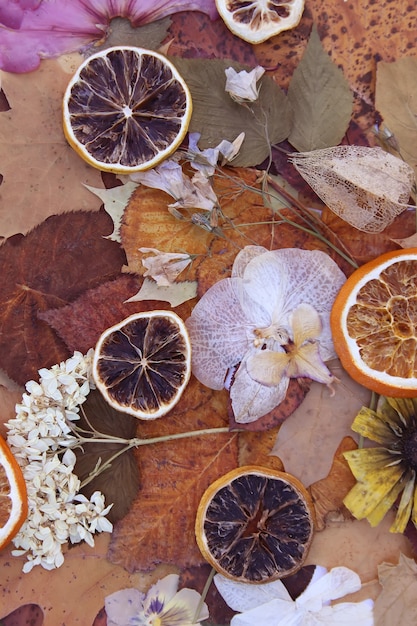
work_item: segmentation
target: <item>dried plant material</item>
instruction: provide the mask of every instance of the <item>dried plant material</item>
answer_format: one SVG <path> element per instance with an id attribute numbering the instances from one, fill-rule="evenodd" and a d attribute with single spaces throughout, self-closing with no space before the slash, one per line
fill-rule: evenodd
<path id="1" fill-rule="evenodd" d="M 377 64 L 375 96 L 375 106 L 382 116 L 384 121 L 384 128 L 392 133 L 399 148 L 400 155 L 413 169 L 417 175 L 417 124 L 416 120 L 417 110 L 417 87 L 415 79 L 417 68 L 417 58 L 408 56 L 389 63 L 381 61 Z"/>
<path id="2" fill-rule="evenodd" d="M 401 248 L 405 249 L 412 248 L 416 248 L 417 246 L 417 233 L 415 233 L 410 236 L 406 238 L 400 239 L 392 239 L 392 241 L 399 245 Z"/>
<path id="3" fill-rule="evenodd" d="M 158 287 L 167 287 L 173 284 L 179 275 L 192 261 L 192 256 L 187 253 L 170 253 L 157 250 L 159 249 L 142 247 L 138 251 L 145 253 L 149 253 L 154 256 L 149 256 L 143 259 L 142 263 L 146 270 L 144 276 L 150 276 L 157 283 Z"/>
<path id="4" fill-rule="evenodd" d="M 0 365 L 13 380 L 20 384 L 38 376 L 38 369 L 60 362 L 69 355 L 65 346 L 49 326 L 37 316 L 48 309 L 62 307 L 81 295 L 85 289 L 96 287 L 118 275 L 124 261 L 124 253 L 117 244 L 102 237 L 110 230 L 110 218 L 104 213 L 78 211 L 50 217 L 25 236 L 16 236 L 8 239 L 0 248 L 0 262 L 2 269 L 0 276 Z"/>
<path id="5" fill-rule="evenodd" d="M 337 448 L 345 436 L 352 436 L 351 426 L 353 417 L 363 405 L 369 404 L 371 395 L 369 391 L 351 379 L 342 368 L 339 361 L 333 361 L 328 366 L 341 382 L 337 383 L 335 396 L 331 396 L 326 388 L 319 384 L 313 383 L 308 394 L 300 407 L 295 409 L 290 419 L 285 421 L 280 427 L 272 453 L 277 455 L 283 462 L 287 471 L 297 476 L 307 487 L 329 475 Z"/>
<path id="6" fill-rule="evenodd" d="M 105 210 L 113 220 L 114 228 L 112 233 L 105 237 L 114 241 L 121 242 L 120 231 L 121 222 L 125 208 L 132 194 L 137 187 L 137 184 L 128 181 L 124 184 L 110 189 L 92 187 L 88 185 L 84 185 L 88 190 L 100 198 L 104 205 Z"/>
<path id="7" fill-rule="evenodd" d="M 291 154 L 290 159 L 300 174 L 329 208 L 351 225 L 364 232 L 377 233 L 383 230 L 401 213 L 409 207 L 408 203 L 415 180 L 412 168 L 400 159 L 378 148 L 371 148 L 356 146 L 337 146 L 332 148 L 308 152 Z"/>
<path id="8" fill-rule="evenodd" d="M 417 623 L 417 606 L 415 601 L 417 592 L 417 565 L 414 559 L 408 557 L 401 553 L 397 565 L 385 562 L 378 566 L 378 573 L 379 581 L 383 588 L 375 603 L 374 610 L 376 623 L 379 626 L 408 626 Z"/>
<path id="9" fill-rule="evenodd" d="M 151 446 L 143 446 L 138 456 L 139 470 L 143 480 L 142 487 L 127 516 L 115 526 L 108 555 L 112 562 L 123 565 L 128 571 L 143 570 L 149 571 L 159 563 L 169 563 L 181 568 L 202 563 L 203 559 L 195 543 L 194 524 L 198 504 L 205 489 L 217 478 L 237 465 L 238 433 L 218 433 L 198 436 L 178 442 L 170 441 Z M 172 413 L 166 419 L 139 424 L 137 436 L 146 438 L 196 429 L 221 427 L 225 425 L 227 394 L 205 390 L 195 378 L 191 378 L 186 390 Z"/>
<path id="10" fill-rule="evenodd" d="M 303 152 L 326 148 L 339 144 L 346 132 L 352 115 L 353 95 L 341 69 L 334 63 L 322 46 L 316 27 L 313 26 L 309 41 L 303 56 L 292 77 L 288 91 L 288 98 L 292 106 L 294 122 L 288 140 L 298 151 Z"/>
<path id="11" fill-rule="evenodd" d="M 358 444 L 350 437 L 345 437 L 340 444 L 336 451 L 331 469 L 327 477 L 316 482 L 310 486 L 309 490 L 315 506 L 317 527 L 317 530 L 324 530 L 327 518 L 339 520 L 345 518 L 352 518 L 343 504 L 343 499 L 356 482 L 343 455 L 345 451 L 356 449 Z"/>
<path id="12" fill-rule="evenodd" d="M 137 294 L 129 298 L 126 302 L 136 302 L 152 300 L 167 302 L 173 307 L 176 307 L 183 303 L 196 297 L 197 295 L 197 281 L 185 281 L 177 282 L 173 284 L 160 286 L 153 280 L 145 278 L 140 289 Z"/>
<path id="13" fill-rule="evenodd" d="M 247 69 L 233 62 L 217 59 L 187 59 L 174 58 L 173 61 L 190 88 L 193 102 L 193 113 L 189 130 L 201 133 L 201 144 L 204 148 L 214 146 L 224 139 L 233 141 L 241 132 L 245 132 L 245 139 L 238 154 L 231 164 L 235 166 L 256 166 L 269 156 L 271 144 L 279 143 L 287 138 L 291 128 L 291 111 L 286 95 L 274 81 L 265 76 L 260 79 L 258 99 L 248 107 L 235 103 L 225 89 L 226 81 L 225 70 L 230 67 L 238 70 Z"/>
<path id="14" fill-rule="evenodd" d="M 2 87 L 11 108 L 7 111 L 0 112 L 0 171 L 2 178 L 0 189 L 0 235 L 7 237 L 16 233 L 25 233 L 51 215 L 76 210 L 97 210 L 101 203 L 85 187 L 82 182 L 98 188 L 102 185 L 100 173 L 86 165 L 66 143 L 62 130 L 62 97 L 69 78 L 57 61 L 49 60 L 43 63 L 39 71 L 21 75 L 2 73 Z"/>

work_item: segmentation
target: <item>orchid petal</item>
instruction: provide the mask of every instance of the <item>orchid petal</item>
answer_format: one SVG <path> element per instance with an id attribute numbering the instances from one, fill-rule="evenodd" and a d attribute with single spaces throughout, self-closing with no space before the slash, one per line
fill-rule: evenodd
<path id="1" fill-rule="evenodd" d="M 289 317 L 290 324 L 293 334 L 293 340 L 296 346 L 301 346 L 306 341 L 316 339 L 320 336 L 323 326 L 321 322 L 320 317 L 315 308 L 309 304 L 303 303 L 296 308 Z"/>
<path id="2" fill-rule="evenodd" d="M 195 10 L 205 12 L 214 20 L 218 15 L 214 0 L 91 0 L 87 3 L 83 0 L 45 0 L 41 2 L 20 2 L 15 6 L 10 6 L 7 11 L 3 9 L 0 14 L 0 68 L 9 72 L 28 72 L 38 68 L 41 58 L 47 58 L 82 49 L 95 41 L 100 41 L 106 36 L 110 21 L 117 17 L 128 18 L 134 27 L 152 22 L 177 12 Z"/>
<path id="3" fill-rule="evenodd" d="M 265 583 L 261 585 L 254 585 L 235 581 L 227 578 L 217 573 L 213 580 L 219 592 L 229 607 L 235 611 L 242 612 L 255 608 L 277 598 L 287 601 L 291 601 L 291 597 L 283 583 L 279 580 Z"/>
<path id="4" fill-rule="evenodd" d="M 253 328 L 241 308 L 238 297 L 238 281 L 234 279 L 225 279 L 214 284 L 204 295 L 194 308 L 192 314 L 186 321 L 186 326 L 189 333 L 192 346 L 192 369 L 194 374 L 200 382 L 213 389 L 222 389 L 227 372 L 232 367 L 241 361 L 246 351 L 253 332 Z"/>
<path id="5" fill-rule="evenodd" d="M 249 353 L 242 362 L 235 375 L 230 390 L 230 395 L 235 422 L 240 423 L 250 423 L 267 414 L 282 402 L 285 398 L 289 382 L 289 378 L 285 376 L 281 378 L 279 384 L 274 386 L 269 386 L 259 383 L 250 376 L 246 364 L 246 359 L 251 358 Z"/>
<path id="6" fill-rule="evenodd" d="M 279 385 L 282 378 L 287 372 L 291 362 L 291 356 L 283 351 L 277 352 L 270 350 L 261 350 L 247 359 L 247 367 L 250 377 L 259 383 L 266 386 Z"/>

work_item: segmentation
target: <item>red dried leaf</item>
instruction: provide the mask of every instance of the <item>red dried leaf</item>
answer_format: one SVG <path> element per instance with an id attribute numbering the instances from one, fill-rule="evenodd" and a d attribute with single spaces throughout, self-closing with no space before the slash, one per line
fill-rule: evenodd
<path id="1" fill-rule="evenodd" d="M 137 293 L 143 281 L 141 277 L 129 274 L 123 274 L 114 279 L 84 293 L 72 303 L 60 308 L 46 311 L 38 316 L 55 330 L 71 352 L 78 350 L 84 353 L 94 346 L 103 331 L 131 315 L 138 312 L 172 308 L 166 302 L 150 300 L 135 302 L 126 302 L 127 299 Z M 174 308 L 177 313 L 185 319 L 190 313 L 190 302 Z"/>
<path id="2" fill-rule="evenodd" d="M 197 508 L 203 492 L 215 479 L 237 466 L 238 433 L 220 433 L 195 437 L 178 441 L 167 442 L 140 447 L 138 453 L 140 474 L 142 478 L 142 487 L 127 516 L 115 526 L 108 554 L 110 561 L 131 571 L 151 569 L 160 563 L 171 563 L 181 568 L 200 564 L 205 562 L 195 542 L 194 527 Z M 165 418 L 146 423 L 139 423 L 137 437 L 151 437 L 198 429 L 228 426 L 225 420 L 227 393 L 213 391 L 203 387 L 196 379 L 192 378 L 175 410 Z"/>
<path id="3" fill-rule="evenodd" d="M 37 370 L 42 367 L 48 367 L 68 357 L 68 349 L 47 323 L 39 319 L 38 315 L 48 309 L 62 307 L 77 297 L 84 291 L 94 287 L 118 275 L 125 259 L 123 252 L 117 244 L 104 238 L 111 228 L 111 219 L 103 212 L 83 212 L 79 211 L 50 217 L 25 236 L 16 235 L 8 239 L 0 248 L 0 263 L 2 270 L 0 277 L 0 367 L 14 380 L 20 384 L 37 377 Z"/>

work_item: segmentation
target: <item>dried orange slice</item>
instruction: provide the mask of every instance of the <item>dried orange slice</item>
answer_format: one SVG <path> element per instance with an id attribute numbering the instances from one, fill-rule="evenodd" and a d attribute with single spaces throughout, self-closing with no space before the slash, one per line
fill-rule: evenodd
<path id="1" fill-rule="evenodd" d="M 175 151 L 187 132 L 192 110 L 191 95 L 185 82 L 172 63 L 162 55 L 150 50 L 128 46 L 116 46 L 92 55 L 83 62 L 73 76 L 66 90 L 63 101 L 63 126 L 65 135 L 70 145 L 91 165 L 101 170 L 124 174 L 152 168 Z"/>
<path id="2" fill-rule="evenodd" d="M 231 32 L 247 42 L 254 44 L 261 43 L 283 31 L 296 27 L 300 21 L 304 8 L 304 0 L 216 0 L 216 6 L 221 17 Z"/>
<path id="3" fill-rule="evenodd" d="M 347 280 L 336 297 L 331 313 L 331 324 L 334 346 L 344 368 L 352 378 L 364 386 L 382 395 L 397 397 L 417 397 L 417 247 L 386 253 L 357 269 Z"/>
<path id="4" fill-rule="evenodd" d="M 291 574 L 300 569 L 306 557 L 312 539 L 314 526 L 314 507 L 307 491 L 297 479 L 287 473 L 255 466 L 243 466 L 229 472 L 210 485 L 203 495 L 198 508 L 195 527 L 196 539 L 201 552 L 214 569 L 225 576 L 241 582 L 254 583 L 270 582 Z"/>
<path id="5" fill-rule="evenodd" d="M 0 435 L 0 549 L 4 548 L 13 538 L 17 533 L 25 520 L 28 512 L 28 506 L 26 486 L 24 478 L 20 467 L 4 439 Z"/>
<path id="6" fill-rule="evenodd" d="M 110 405 L 120 411 L 128 413 L 140 419 L 153 419 L 163 416 L 173 408 L 180 398 L 189 380 L 191 371 L 191 347 L 185 324 L 179 316 L 168 310 L 156 310 L 132 315 L 118 324 L 106 330 L 101 336 L 96 346 L 93 362 L 93 377 L 98 388 Z"/>

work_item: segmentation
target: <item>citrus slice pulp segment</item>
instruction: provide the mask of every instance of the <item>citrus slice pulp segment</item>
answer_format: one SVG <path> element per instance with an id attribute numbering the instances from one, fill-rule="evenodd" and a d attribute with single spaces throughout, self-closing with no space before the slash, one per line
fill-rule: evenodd
<path id="1" fill-rule="evenodd" d="M 99 169 L 119 173 L 128 173 L 152 168 L 175 151 L 185 137 L 191 117 L 192 105 L 190 92 L 185 82 L 172 63 L 162 55 L 149 50 L 127 46 L 117 46 L 94 54 L 81 64 L 68 85 L 63 100 L 63 126 L 65 135 L 70 145 L 91 165 Z"/>
<path id="2" fill-rule="evenodd" d="M 386 253 L 359 268 L 347 280 L 336 297 L 331 314 L 331 325 L 335 349 L 344 368 L 352 378 L 364 386 L 380 394 L 396 397 L 417 397 L 417 247 Z"/>
<path id="3" fill-rule="evenodd" d="M 197 543 L 203 555 L 216 571 L 234 580 L 256 584 L 273 581 L 293 573 L 301 567 L 306 557 L 312 538 L 314 526 L 314 509 L 310 496 L 302 484 L 294 477 L 286 473 L 254 466 L 247 466 L 234 469 L 210 485 L 203 495 L 198 508 L 195 529 Z"/>
<path id="4" fill-rule="evenodd" d="M 170 411 L 178 401 L 189 380 L 191 371 L 191 348 L 188 334 L 183 321 L 174 312 L 161 310 L 135 314 L 107 330 L 102 334 L 96 346 L 93 364 L 93 376 L 97 386 L 109 404 L 120 411 L 128 413 L 142 419 L 151 419 L 160 417 Z"/>
<path id="5" fill-rule="evenodd" d="M 299 24 L 304 8 L 304 0 L 216 0 L 216 5 L 219 13 L 226 25 L 233 33 L 249 43 L 256 44 L 261 43 L 283 31 L 293 28 Z"/>
<path id="6" fill-rule="evenodd" d="M 20 466 L 10 450 L 5 440 L 0 436 L 0 549 L 6 546 L 13 538 L 17 533 L 25 520 L 28 512 L 28 506 L 26 486 L 25 481 Z"/>

